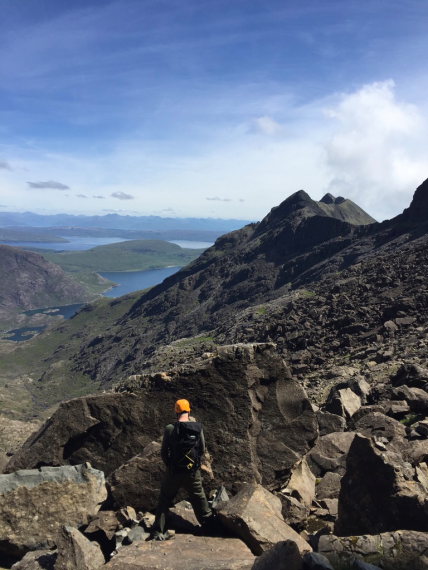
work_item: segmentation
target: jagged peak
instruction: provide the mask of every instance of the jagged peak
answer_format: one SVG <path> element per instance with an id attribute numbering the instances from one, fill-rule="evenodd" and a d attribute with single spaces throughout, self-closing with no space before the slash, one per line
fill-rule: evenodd
<path id="1" fill-rule="evenodd" d="M 336 198 L 330 193 L 326 193 L 322 198 L 322 199 L 319 201 L 323 203 L 330 204 L 335 203 Z"/>

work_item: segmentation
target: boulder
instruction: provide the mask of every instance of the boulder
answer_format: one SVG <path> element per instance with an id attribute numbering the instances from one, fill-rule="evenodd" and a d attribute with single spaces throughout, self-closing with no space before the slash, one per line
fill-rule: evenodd
<path id="1" fill-rule="evenodd" d="M 315 477 L 309 468 L 309 467 L 305 458 L 303 458 L 293 469 L 291 473 L 291 477 L 287 485 L 286 490 L 288 491 L 304 505 L 310 507 L 315 496 Z"/>
<path id="2" fill-rule="evenodd" d="M 27 553 L 20 561 L 12 565 L 12 570 L 54 570 L 54 566 L 56 561 L 57 556 L 57 552 L 53 552 L 50 550 L 35 550 Z"/>
<path id="3" fill-rule="evenodd" d="M 310 508 L 306 506 L 293 496 L 285 494 L 281 492 L 276 495 L 280 498 L 282 505 L 282 515 L 285 521 L 294 528 L 298 527 L 302 527 L 306 521 L 310 513 Z"/>
<path id="4" fill-rule="evenodd" d="M 354 560 L 352 564 L 351 570 L 383 570 L 377 566 L 375 566 L 366 562 L 359 560 Z"/>
<path id="5" fill-rule="evenodd" d="M 325 411 L 318 410 L 316 413 L 319 429 L 319 434 L 320 436 L 328 434 L 334 432 L 338 432 L 343 431 L 346 427 L 346 420 L 341 416 Z"/>
<path id="6" fill-rule="evenodd" d="M 115 533 L 122 527 L 115 512 L 111 511 L 99 511 L 95 518 L 92 519 L 89 524 L 84 530 L 84 534 L 92 541 L 96 541 L 100 546 L 106 560 L 114 549 L 116 543 L 115 538 Z"/>
<path id="7" fill-rule="evenodd" d="M 247 544 L 254 554 L 259 555 L 268 550 L 278 542 L 288 540 L 296 542 L 300 552 L 312 551 L 310 545 L 284 521 L 281 513 L 282 507 L 281 500 L 258 484 L 247 484 L 242 486 L 238 494 L 231 498 L 228 502 L 221 505 L 218 511 L 219 518 L 223 525 L 233 533 L 238 536 Z"/>
<path id="8" fill-rule="evenodd" d="M 111 494 L 114 504 L 117 508 L 127 505 L 131 505 L 134 509 L 144 511 L 153 511 L 156 507 L 161 483 L 165 468 L 160 456 L 160 443 L 153 442 L 144 448 L 140 455 L 134 457 L 114 471 L 108 478 Z"/>
<path id="9" fill-rule="evenodd" d="M 338 537 L 334 535 L 324 535 L 319 538 L 318 551 L 329 559 L 333 566 L 346 570 L 352 568 L 354 559 L 359 559 L 370 564 L 379 565 L 385 570 L 428 570 L 428 533 L 405 530 L 392 531 L 375 535 L 369 535 Z"/>
<path id="10" fill-rule="evenodd" d="M 335 533 L 341 536 L 369 534 L 374 534 L 401 529 L 428 531 L 428 506 L 425 487 L 416 478 L 416 472 L 411 465 L 403 461 L 402 457 L 396 453 L 378 451 L 369 439 L 357 434 L 348 453 L 346 472 L 342 480 L 339 501 L 338 517 L 335 527 Z"/>
<path id="11" fill-rule="evenodd" d="M 65 524 L 78 526 L 87 524 L 90 517 L 95 515 L 107 495 L 103 473 L 86 465 L 77 466 L 43 467 L 38 470 L 23 470 L 7 475 L 0 475 L 0 551 L 18 556 L 25 555 L 26 551 L 55 546 L 57 531 Z"/>
<path id="12" fill-rule="evenodd" d="M 362 404 L 362 400 L 350 387 L 338 389 L 334 388 L 329 396 L 328 401 L 325 407 L 326 411 L 343 417 L 350 418 L 359 410 Z"/>
<path id="13" fill-rule="evenodd" d="M 104 566 L 102 570 L 152 570 L 158 568 L 164 570 L 202 570 L 226 570 L 251 570 L 255 557 L 244 543 L 238 539 L 230 538 L 200 537 L 177 534 L 174 539 L 166 541 L 149 541 L 135 542 L 130 546 L 121 548 L 115 556 Z"/>
<path id="14" fill-rule="evenodd" d="M 406 438 L 406 427 L 398 421 L 379 412 L 373 412 L 365 415 L 355 423 L 355 428 L 358 432 L 367 437 L 382 441 L 387 445 L 389 449 L 399 452 L 407 451 L 408 445 Z"/>
<path id="15" fill-rule="evenodd" d="M 179 502 L 172 508 L 170 510 L 168 518 L 168 528 L 170 528 L 180 532 L 193 533 L 200 528 L 199 522 L 197 520 L 190 502 L 184 500 Z"/>
<path id="16" fill-rule="evenodd" d="M 252 570 L 302 570 L 303 560 L 295 541 L 289 540 L 286 541 L 282 541 L 276 544 L 270 549 L 258 557 L 254 563 Z"/>
<path id="17" fill-rule="evenodd" d="M 393 397 L 399 400 L 405 400 L 408 404 L 412 412 L 421 413 L 428 413 L 428 392 L 421 388 L 415 387 L 410 387 L 403 385 L 393 389 Z"/>
<path id="18" fill-rule="evenodd" d="M 173 405 L 175 400 L 185 395 L 190 401 L 198 418 L 203 424 L 208 449 L 213 456 L 214 486 L 227 482 L 261 481 L 264 485 L 277 487 L 288 478 L 290 469 L 304 456 L 318 436 L 316 416 L 303 388 L 292 378 L 286 365 L 277 353 L 272 343 L 234 345 L 219 347 L 217 353 L 208 353 L 168 372 L 146 375 L 137 375 L 117 387 L 118 392 L 80 398 L 63 403 L 37 434 L 29 438 L 23 447 L 10 461 L 7 469 L 28 468 L 42 464 L 49 465 L 73 464 L 88 460 L 108 475 L 144 450 L 149 443 L 160 439 L 166 424 L 174 420 Z"/>
<path id="19" fill-rule="evenodd" d="M 411 364 L 407 363 L 401 365 L 397 372 L 391 377 L 391 381 L 394 386 L 399 386 L 406 385 L 412 387 L 424 388 L 428 383 L 428 369 L 416 364 Z"/>
<path id="20" fill-rule="evenodd" d="M 315 445 L 307 455 L 308 464 L 312 472 L 318 477 L 322 476 L 328 471 L 333 471 L 343 475 L 345 471 L 346 457 L 355 435 L 355 432 L 338 432 L 319 437 Z"/>
<path id="21" fill-rule="evenodd" d="M 63 526 L 59 532 L 57 538 L 58 556 L 54 568 L 56 570 L 98 570 L 106 562 L 99 546 L 96 542 L 91 542 L 75 528 L 67 526 Z"/>

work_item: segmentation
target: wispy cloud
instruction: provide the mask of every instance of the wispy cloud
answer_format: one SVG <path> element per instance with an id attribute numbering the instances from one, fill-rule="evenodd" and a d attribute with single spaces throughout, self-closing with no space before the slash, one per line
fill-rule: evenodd
<path id="1" fill-rule="evenodd" d="M 88 197 L 87 195 L 83 194 L 76 194 L 76 197 L 81 198 L 87 199 Z"/>
<path id="2" fill-rule="evenodd" d="M 101 195 L 93 195 L 92 197 L 96 199 L 105 199 L 105 197 Z"/>
<path id="3" fill-rule="evenodd" d="M 224 198 L 215 196 L 213 197 L 206 197 L 206 200 L 211 201 L 226 202 L 230 202 L 233 200 L 229 198 Z"/>
<path id="4" fill-rule="evenodd" d="M 133 195 L 120 191 L 115 192 L 111 193 L 111 197 L 121 200 L 131 200 L 135 198 Z"/>
<path id="5" fill-rule="evenodd" d="M 281 124 L 276 121 L 271 117 L 267 116 L 263 116 L 256 118 L 253 122 L 253 128 L 257 131 L 269 136 L 273 136 L 279 134 L 282 130 Z"/>
<path id="6" fill-rule="evenodd" d="M 30 188 L 37 189 L 48 189 L 61 190 L 61 191 L 70 189 L 70 187 L 60 182 L 55 181 L 51 181 L 27 182 Z"/>
<path id="7" fill-rule="evenodd" d="M 3 160 L 0 160 L 0 169 L 11 170 L 12 170 L 11 166 L 10 165 L 7 161 Z"/>

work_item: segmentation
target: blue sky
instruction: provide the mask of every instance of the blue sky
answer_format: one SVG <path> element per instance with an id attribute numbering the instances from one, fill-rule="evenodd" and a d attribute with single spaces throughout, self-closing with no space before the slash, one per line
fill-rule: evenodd
<path id="1" fill-rule="evenodd" d="M 428 177 L 428 68 L 426 64 L 428 3 L 422 0 L 263 0 L 116 0 L 0 0 L 0 206 L 2 210 L 32 210 L 40 212 L 119 213 L 259 219 L 294 191 L 304 188 L 315 200 L 327 192 L 351 198 L 379 220 L 395 215 L 408 205 L 415 187 Z"/>

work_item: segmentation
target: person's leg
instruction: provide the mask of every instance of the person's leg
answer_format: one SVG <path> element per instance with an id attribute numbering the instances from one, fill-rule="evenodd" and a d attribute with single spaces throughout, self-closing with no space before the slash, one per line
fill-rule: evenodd
<path id="1" fill-rule="evenodd" d="M 176 473 L 172 473 L 171 471 L 167 470 L 161 485 L 155 519 L 154 523 L 151 530 L 151 534 L 154 535 L 164 534 L 166 527 L 166 518 L 168 510 L 181 485 L 181 477 Z"/>
<path id="2" fill-rule="evenodd" d="M 208 503 L 203 487 L 201 473 L 199 469 L 188 474 L 183 478 L 182 485 L 189 495 L 189 500 L 191 503 L 197 519 L 200 524 L 202 524 L 208 520 L 212 515 L 212 511 Z"/>

